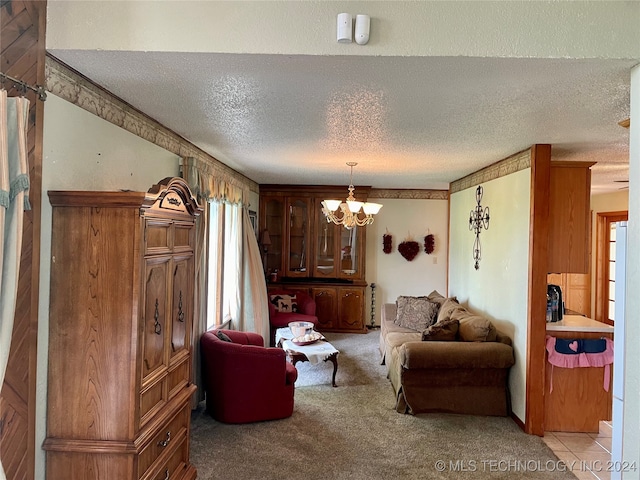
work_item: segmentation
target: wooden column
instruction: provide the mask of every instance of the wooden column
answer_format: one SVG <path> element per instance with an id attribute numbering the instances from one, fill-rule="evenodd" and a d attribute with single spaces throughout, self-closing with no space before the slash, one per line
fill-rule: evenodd
<path id="1" fill-rule="evenodd" d="M 545 361 L 546 303 L 549 215 L 549 202 L 551 145 L 534 145 L 531 150 L 531 181 L 529 271 L 527 353 L 526 411 L 524 424 L 525 432 L 540 436 L 544 435 L 544 407 Z"/>

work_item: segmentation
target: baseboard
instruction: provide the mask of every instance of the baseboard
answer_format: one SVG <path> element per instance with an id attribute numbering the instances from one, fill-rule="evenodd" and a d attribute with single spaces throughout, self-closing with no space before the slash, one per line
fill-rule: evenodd
<path id="1" fill-rule="evenodd" d="M 510 417 L 511 415 L 512 420 L 516 423 L 523 432 L 525 431 L 525 425 L 523 421 L 512 412 L 511 411 Z"/>

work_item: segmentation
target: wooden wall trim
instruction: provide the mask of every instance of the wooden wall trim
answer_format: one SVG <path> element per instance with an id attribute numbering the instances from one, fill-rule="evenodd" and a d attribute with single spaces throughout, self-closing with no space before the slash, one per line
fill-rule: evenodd
<path id="1" fill-rule="evenodd" d="M 546 358 L 545 353 L 546 318 L 546 300 L 549 216 L 549 203 L 551 156 L 551 145 L 534 145 L 531 149 L 530 230 L 529 243 L 529 273 L 527 339 L 526 396 L 525 433 L 541 436 L 544 434 L 544 398 Z"/>
<path id="2" fill-rule="evenodd" d="M 42 165 L 42 153 L 44 105 L 34 92 L 28 91 L 26 97 L 30 101 L 27 142 L 30 186 L 29 195 L 32 210 L 25 212 L 18 286 L 17 304 L 8 363 L 5 379 L 0 392 L 0 453 L 8 480 L 31 479 L 35 477 L 35 450 L 37 343 L 40 260 Z M 0 2 L 0 61 L 2 72 L 31 85 L 44 85 L 45 36 L 46 32 L 46 1 L 14 0 Z M 12 96 L 20 94 L 11 85 L 7 85 L 8 95 Z"/>

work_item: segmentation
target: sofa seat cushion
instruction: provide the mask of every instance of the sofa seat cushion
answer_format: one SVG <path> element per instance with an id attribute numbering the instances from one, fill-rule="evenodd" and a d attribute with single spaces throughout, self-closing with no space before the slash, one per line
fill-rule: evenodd
<path id="1" fill-rule="evenodd" d="M 503 343 L 495 342 L 407 342 L 397 348 L 401 364 L 404 369 L 451 369 L 462 368 L 473 369 L 490 368 L 505 369 L 511 367 L 515 362 L 513 348 Z"/>

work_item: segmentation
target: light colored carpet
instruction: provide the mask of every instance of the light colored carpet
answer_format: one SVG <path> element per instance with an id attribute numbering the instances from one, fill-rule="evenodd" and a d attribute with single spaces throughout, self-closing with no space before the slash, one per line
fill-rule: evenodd
<path id="1" fill-rule="evenodd" d="M 198 478 L 231 480 L 290 479 L 326 480 L 333 479 L 368 480 L 405 479 L 547 479 L 552 480 L 575 479 L 539 437 L 525 435 L 510 418 L 506 418 L 437 414 L 406 415 L 397 413 L 394 408 L 394 397 L 384 366 L 379 365 L 378 339 L 379 331 L 375 330 L 363 335 L 329 333 L 325 335 L 340 352 L 336 389 L 331 386 L 332 363 L 315 364 L 298 363 L 299 379 L 296 385 L 294 414 L 288 419 L 242 425 L 228 425 L 217 422 L 204 412 L 204 402 L 192 417 L 191 460 L 198 470 Z"/>

